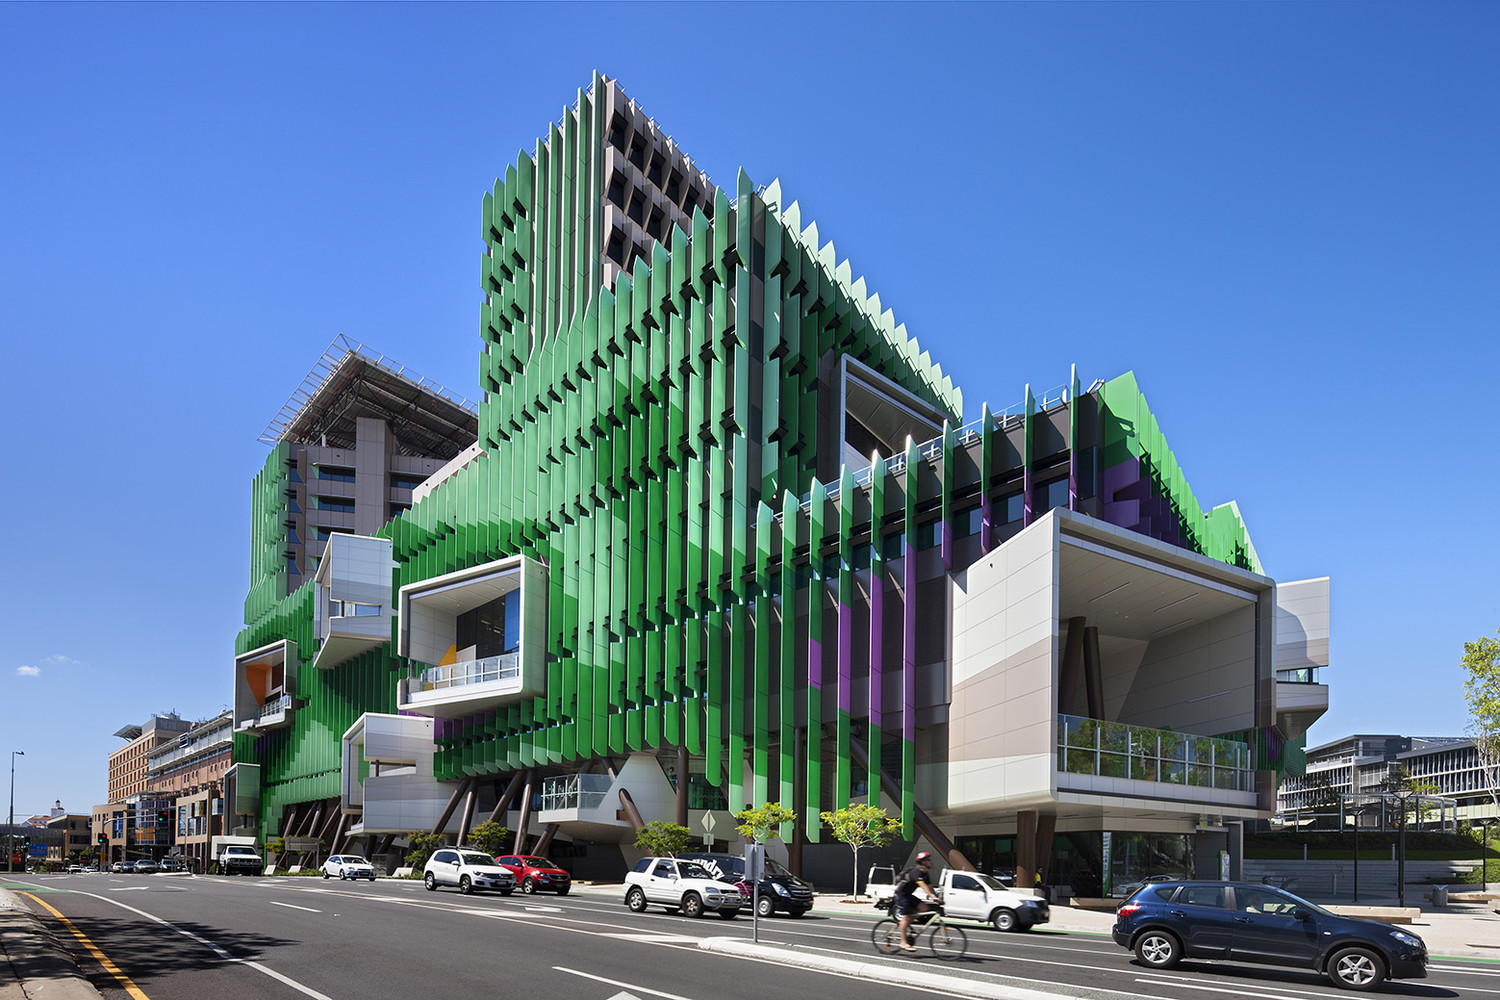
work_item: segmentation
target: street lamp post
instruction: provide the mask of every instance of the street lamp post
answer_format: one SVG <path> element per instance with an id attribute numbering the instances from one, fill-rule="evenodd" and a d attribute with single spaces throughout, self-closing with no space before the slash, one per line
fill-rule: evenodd
<path id="1" fill-rule="evenodd" d="M 24 751 L 12 750 L 11 755 L 9 806 L 7 837 L 7 873 L 13 873 L 14 853 L 13 847 L 14 835 L 14 786 L 15 756 L 24 756 Z"/>

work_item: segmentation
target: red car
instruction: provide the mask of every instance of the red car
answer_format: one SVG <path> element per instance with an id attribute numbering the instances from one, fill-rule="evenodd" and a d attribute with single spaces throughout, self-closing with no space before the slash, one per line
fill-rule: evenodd
<path id="1" fill-rule="evenodd" d="M 513 873 L 522 892 L 528 894 L 543 891 L 551 891 L 561 895 L 568 894 L 571 884 L 571 876 L 546 858 L 535 856 L 524 856 L 508 855 L 497 857 L 497 864 L 508 869 Z"/>

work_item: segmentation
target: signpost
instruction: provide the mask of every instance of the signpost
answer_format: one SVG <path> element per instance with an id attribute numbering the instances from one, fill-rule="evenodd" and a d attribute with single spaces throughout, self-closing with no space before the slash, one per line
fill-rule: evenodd
<path id="1" fill-rule="evenodd" d="M 704 828 L 704 842 L 706 850 L 711 850 L 712 846 L 712 832 L 716 824 L 712 811 L 705 811 L 700 825 Z"/>
<path id="2" fill-rule="evenodd" d="M 745 847 L 745 878 L 752 883 L 752 940 L 758 944 L 758 909 L 759 883 L 764 876 L 765 866 L 765 848 L 763 844 L 751 843 Z"/>

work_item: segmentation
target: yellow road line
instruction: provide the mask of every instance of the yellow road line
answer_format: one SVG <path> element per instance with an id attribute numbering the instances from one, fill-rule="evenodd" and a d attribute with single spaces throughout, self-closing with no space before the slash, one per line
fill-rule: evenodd
<path id="1" fill-rule="evenodd" d="M 109 960 L 97 946 L 86 936 L 63 914 L 30 892 L 18 893 L 32 899 L 60 920 L 83 944 L 104 969 L 119 982 L 124 990 L 135 1000 L 149 1000 L 146 994 L 137 987 L 130 978 Z"/>

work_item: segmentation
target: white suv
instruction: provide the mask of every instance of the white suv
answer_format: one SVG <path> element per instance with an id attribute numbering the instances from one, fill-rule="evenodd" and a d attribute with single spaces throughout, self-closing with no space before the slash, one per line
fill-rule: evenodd
<path id="1" fill-rule="evenodd" d="M 670 909 L 679 909 L 688 917 L 700 917 L 707 911 L 715 911 L 723 919 L 734 918 L 745 901 L 735 885 L 717 880 L 706 868 L 694 861 L 681 861 L 668 857 L 646 857 L 639 861 L 625 879 L 625 905 L 633 912 L 643 912 L 649 904 L 658 904 Z"/>
<path id="2" fill-rule="evenodd" d="M 336 855 L 330 857 L 321 867 L 324 880 L 337 875 L 341 880 L 366 878 L 373 882 L 377 876 L 374 866 L 362 856 L 348 855 Z"/>
<path id="3" fill-rule="evenodd" d="M 506 868 L 499 866 L 491 855 L 472 849 L 443 848 L 434 852 L 424 867 L 424 882 L 427 889 L 434 892 L 439 885 L 456 885 L 462 893 L 469 894 L 479 889 L 495 889 L 505 896 L 510 896 L 516 885 L 515 875 Z"/>

